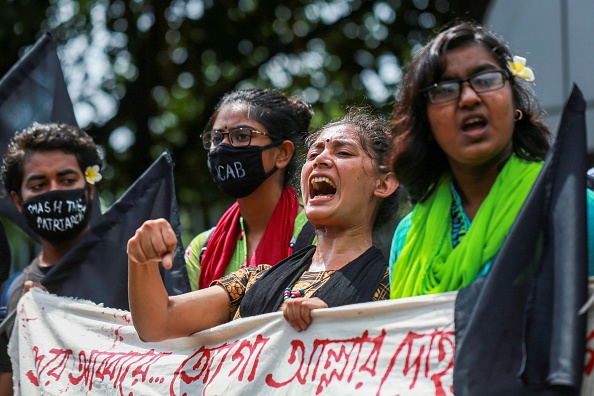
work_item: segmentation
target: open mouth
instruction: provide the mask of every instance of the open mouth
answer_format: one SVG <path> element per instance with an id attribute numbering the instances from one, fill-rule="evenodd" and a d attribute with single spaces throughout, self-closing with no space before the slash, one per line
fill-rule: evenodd
<path id="1" fill-rule="evenodd" d="M 466 132 L 470 132 L 475 130 L 484 128 L 487 124 L 487 122 L 484 118 L 480 117 L 473 117 L 465 121 L 462 127 L 462 130 Z"/>
<path id="2" fill-rule="evenodd" d="M 329 198 L 334 196 L 336 192 L 336 186 L 333 181 L 326 177 L 314 177 L 311 181 L 310 198 Z"/>

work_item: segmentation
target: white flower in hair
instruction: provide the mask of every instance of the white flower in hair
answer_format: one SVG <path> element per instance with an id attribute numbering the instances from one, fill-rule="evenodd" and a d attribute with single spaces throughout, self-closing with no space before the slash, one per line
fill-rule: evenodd
<path id="1" fill-rule="evenodd" d="M 90 184 L 94 184 L 102 179 L 102 176 L 98 165 L 94 165 L 86 168 L 85 173 L 85 177 L 86 181 Z"/>
<path id="2" fill-rule="evenodd" d="M 508 62 L 508 68 L 511 73 L 513 77 L 518 77 L 530 82 L 536 80 L 532 69 L 526 66 L 526 58 L 518 56 L 513 56 L 513 60 L 510 62 Z"/>

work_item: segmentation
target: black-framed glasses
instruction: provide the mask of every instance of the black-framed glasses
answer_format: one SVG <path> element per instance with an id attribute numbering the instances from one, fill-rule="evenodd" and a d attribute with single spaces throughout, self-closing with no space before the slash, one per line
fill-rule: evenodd
<path id="1" fill-rule="evenodd" d="M 501 70 L 493 70 L 478 73 L 466 79 L 445 81 L 434 84 L 421 90 L 427 94 L 431 104 L 440 104 L 456 100 L 460 97 L 463 83 L 468 82 L 472 89 L 478 94 L 497 90 L 504 87 L 507 76 L 505 71 Z"/>
<path id="2" fill-rule="evenodd" d="M 255 129 L 248 127 L 236 127 L 228 130 L 229 131 L 217 130 L 205 131 L 201 136 L 204 148 L 210 150 L 215 148 L 222 143 L 225 135 L 227 135 L 232 146 L 239 147 L 245 147 L 250 146 L 253 134 L 256 134 L 273 138 L 276 136 L 267 133 L 261 132 Z"/>

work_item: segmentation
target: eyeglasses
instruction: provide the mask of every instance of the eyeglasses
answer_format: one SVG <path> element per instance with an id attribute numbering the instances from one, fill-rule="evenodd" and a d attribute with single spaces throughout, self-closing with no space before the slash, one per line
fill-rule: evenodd
<path id="1" fill-rule="evenodd" d="M 426 92 L 430 102 L 433 104 L 440 104 L 456 100 L 460 97 L 463 83 L 468 82 L 472 89 L 478 94 L 497 90 L 504 87 L 507 76 L 503 70 L 493 70 L 476 74 L 466 79 L 455 80 L 439 82 L 421 90 L 422 92 Z"/>
<path id="2" fill-rule="evenodd" d="M 232 146 L 239 147 L 245 147 L 250 146 L 253 134 L 256 134 L 273 138 L 276 136 L 267 133 L 261 132 L 249 127 L 235 127 L 226 132 L 222 130 L 213 130 L 204 132 L 201 136 L 204 148 L 208 150 L 214 149 L 222 143 L 225 135 L 227 135 Z"/>

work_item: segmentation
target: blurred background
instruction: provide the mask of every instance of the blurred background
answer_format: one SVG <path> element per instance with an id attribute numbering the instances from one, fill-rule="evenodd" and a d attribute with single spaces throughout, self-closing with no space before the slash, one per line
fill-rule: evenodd
<path id="1" fill-rule="evenodd" d="M 58 43 L 58 55 L 79 126 L 88 131 L 100 145 L 105 155 L 104 179 L 98 184 L 103 210 L 109 207 L 164 150 L 169 150 L 175 162 L 174 174 L 184 246 L 198 233 L 214 225 L 232 201 L 217 190 L 208 172 L 206 151 L 200 146 L 199 137 L 216 103 L 224 93 L 234 89 L 254 87 L 264 88 L 273 87 L 311 103 L 315 111 L 313 127 L 341 116 L 348 105 L 370 105 L 389 116 L 402 72 L 402 68 L 427 39 L 444 25 L 456 19 L 474 20 L 489 25 L 509 42 L 513 52 L 527 58 L 536 75 L 535 90 L 548 114 L 545 121 L 555 131 L 564 101 L 574 81 L 579 84 L 589 104 L 589 153 L 594 152 L 594 79 L 592 75 L 594 68 L 594 2 L 587 0 L 497 0 L 390 0 L 376 1 L 354 0 L 311 1 L 303 0 L 215 0 L 52 0 L 45 2 L 34 0 L 4 0 L 0 17 L 0 76 L 5 74 L 44 32 L 50 32 Z M 36 247 L 20 230 L 5 221 L 13 253 L 13 267 L 21 267 L 29 263 Z M 409 208 L 405 203 L 393 223 Z"/>

